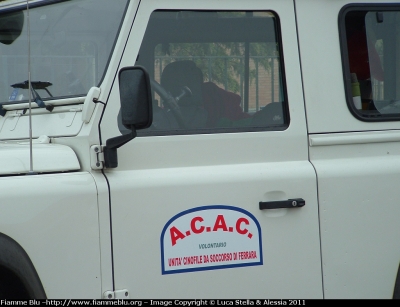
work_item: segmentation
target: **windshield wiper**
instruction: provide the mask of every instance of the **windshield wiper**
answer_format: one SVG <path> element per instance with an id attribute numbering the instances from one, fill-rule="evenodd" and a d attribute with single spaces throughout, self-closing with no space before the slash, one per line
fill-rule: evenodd
<path id="1" fill-rule="evenodd" d="M 38 94 L 36 90 L 44 90 L 48 93 L 50 97 L 54 97 L 53 96 L 47 88 L 48 87 L 52 85 L 52 83 L 43 81 L 31 81 L 31 89 L 33 97 L 33 101 L 41 108 L 45 108 L 49 111 L 51 112 L 52 111 L 54 107 L 50 105 L 46 106 L 39 94 Z M 11 85 L 11 87 L 16 88 L 25 89 L 29 89 L 29 81 L 23 81 L 25 82 L 18 83 Z"/>

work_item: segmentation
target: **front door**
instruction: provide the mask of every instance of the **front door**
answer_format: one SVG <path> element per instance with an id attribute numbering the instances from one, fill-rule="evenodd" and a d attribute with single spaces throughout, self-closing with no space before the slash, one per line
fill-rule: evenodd
<path id="1" fill-rule="evenodd" d="M 137 138 L 118 149 L 119 167 L 104 171 L 110 186 L 115 290 L 128 289 L 131 298 L 249 298 L 253 297 L 322 298 L 322 284 L 316 184 L 316 175 L 308 159 L 307 135 L 293 3 L 287 0 L 233 2 L 204 0 L 200 2 L 186 1 L 142 1 L 138 9 L 120 67 L 140 65 L 146 68 L 154 82 L 153 124 L 150 128 L 139 131 Z M 119 123 L 119 95 L 117 79 L 113 87 L 101 125 L 103 141 L 127 130 Z"/>

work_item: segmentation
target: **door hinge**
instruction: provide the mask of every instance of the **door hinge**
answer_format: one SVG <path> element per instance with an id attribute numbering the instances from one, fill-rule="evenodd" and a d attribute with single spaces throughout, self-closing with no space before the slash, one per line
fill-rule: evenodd
<path id="1" fill-rule="evenodd" d="M 104 167 L 104 163 L 105 163 L 103 150 L 104 148 L 104 146 L 98 145 L 92 145 L 90 148 L 90 156 L 91 168 L 96 170 L 105 168 Z"/>
<path id="2" fill-rule="evenodd" d="M 124 290 L 108 291 L 104 292 L 103 297 L 103 299 L 129 299 L 129 291 L 125 289 Z"/>

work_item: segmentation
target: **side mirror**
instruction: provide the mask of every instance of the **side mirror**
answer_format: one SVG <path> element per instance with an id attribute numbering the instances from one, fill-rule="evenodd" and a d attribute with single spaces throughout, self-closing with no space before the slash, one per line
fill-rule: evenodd
<path id="1" fill-rule="evenodd" d="M 24 22 L 24 15 L 22 11 L 17 12 L 5 14 L 0 17 L 0 43 L 8 45 L 12 44 L 21 34 L 23 28 Z"/>
<path id="2" fill-rule="evenodd" d="M 134 138 L 136 137 L 136 130 L 143 129 L 150 127 L 152 123 L 152 101 L 151 88 L 149 76 L 145 68 L 138 66 L 133 67 L 127 67 L 120 70 L 119 75 L 119 83 L 121 110 L 122 124 L 131 131 L 130 133 L 121 135 L 107 140 L 104 150 L 105 166 L 108 168 L 114 168 L 118 166 L 117 149 Z"/>
<path id="3" fill-rule="evenodd" d="M 119 75 L 119 83 L 121 107 L 122 124 L 128 129 L 142 129 L 150 127 L 152 123 L 152 100 L 150 80 L 147 71 L 142 66 L 136 66 L 134 67 L 127 67 L 120 70 Z"/>

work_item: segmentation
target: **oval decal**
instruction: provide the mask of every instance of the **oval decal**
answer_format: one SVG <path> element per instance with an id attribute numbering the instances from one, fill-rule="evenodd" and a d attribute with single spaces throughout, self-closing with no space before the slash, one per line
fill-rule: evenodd
<path id="1" fill-rule="evenodd" d="M 255 217 L 247 211 L 240 208 L 229 206 L 216 205 L 195 208 L 181 212 L 170 219 L 164 227 L 161 234 L 161 258 L 162 274 L 170 274 L 204 270 L 211 270 L 237 267 L 263 265 L 261 231 L 260 225 Z"/>

